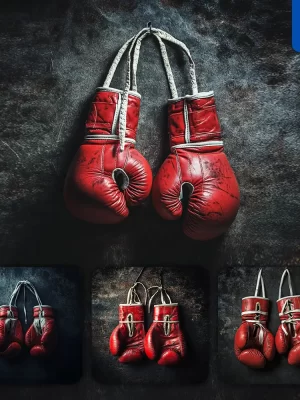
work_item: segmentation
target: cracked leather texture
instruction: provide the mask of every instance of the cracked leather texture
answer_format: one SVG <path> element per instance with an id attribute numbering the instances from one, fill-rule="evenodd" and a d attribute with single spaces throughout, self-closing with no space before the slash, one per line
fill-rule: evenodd
<path id="1" fill-rule="evenodd" d="M 217 145 L 212 147 L 192 148 L 174 148 L 174 154 L 169 155 L 160 168 L 153 182 L 153 205 L 162 218 L 169 220 L 179 219 L 183 214 L 183 232 L 192 239 L 201 240 L 210 240 L 226 232 L 234 220 L 239 208 L 240 196 L 238 184 L 235 175 L 223 150 L 223 146 Z M 214 97 L 205 99 L 186 100 L 187 106 L 190 130 L 190 143 L 210 140 L 220 139 L 220 127 L 216 111 Z M 185 144 L 185 130 L 183 100 L 169 104 L 169 128 L 170 146 Z M 181 199 L 182 185 L 192 185 L 188 199 Z M 183 201 L 187 202 L 184 206 Z"/>
<path id="2" fill-rule="evenodd" d="M 120 143 L 112 140 L 95 140 L 84 140 L 71 164 L 65 181 L 64 196 L 66 205 L 70 212 L 76 217 L 91 223 L 102 224 L 114 224 L 120 222 L 129 215 L 129 207 L 139 205 L 149 196 L 152 184 L 152 171 L 146 159 L 135 149 L 133 144 L 126 143 L 124 151 L 120 151 Z M 97 92 L 89 113 L 86 124 L 86 130 L 88 134 L 106 135 L 112 133 L 112 127 L 117 104 L 120 94 L 108 90 Z M 129 95 L 126 123 L 126 138 L 135 139 L 138 122 L 140 105 L 140 99 L 133 95 Z M 114 176 L 114 172 L 117 168 L 125 175 L 128 182 L 122 191 Z"/>

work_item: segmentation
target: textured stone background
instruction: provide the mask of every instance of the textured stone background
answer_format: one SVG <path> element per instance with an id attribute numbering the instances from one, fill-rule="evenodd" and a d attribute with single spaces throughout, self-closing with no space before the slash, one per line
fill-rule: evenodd
<path id="1" fill-rule="evenodd" d="M 261 371 L 253 370 L 242 365 L 236 358 L 233 351 L 234 335 L 241 323 L 241 297 L 254 296 L 257 279 L 257 274 L 259 269 L 240 267 L 238 268 L 230 268 L 222 270 L 219 277 L 218 322 L 218 370 L 220 378 L 227 383 L 236 383 L 243 384 L 247 383 L 256 384 L 299 384 L 299 369 L 288 365 L 287 358 L 277 354 L 272 363 L 267 364 L 267 368 Z M 265 284 L 266 295 L 270 300 L 270 310 L 268 328 L 275 335 L 279 325 L 279 320 L 276 301 L 278 298 L 279 284 L 284 268 L 268 267 L 262 271 Z M 290 269 L 294 294 L 300 294 L 300 268 L 295 267 Z M 282 292 L 282 297 L 290 295 L 287 277 L 286 277 Z"/>
<path id="2" fill-rule="evenodd" d="M 19 280 L 29 280 L 35 287 L 44 305 L 52 305 L 54 309 L 58 333 L 58 345 L 54 356 L 46 361 L 37 360 L 30 356 L 28 348 L 24 345 L 20 357 L 13 361 L 9 361 L 0 357 L 0 383 L 22 384 L 73 383 L 80 379 L 82 371 L 82 357 L 81 353 L 82 341 L 82 321 L 80 317 L 80 312 L 82 308 L 80 282 L 79 268 L 59 267 L 0 267 L 0 304 L 8 304 L 11 295 Z M 25 324 L 24 307 L 24 293 L 22 288 L 18 297 L 19 318 L 23 328 L 24 336 L 33 320 L 32 308 L 37 305 L 37 301 L 32 293 L 26 290 L 27 325 Z"/>
<path id="3" fill-rule="evenodd" d="M 132 286 L 141 268 L 108 268 L 98 270 L 93 277 L 92 286 L 92 350 L 93 376 L 100 382 L 104 383 L 129 385 L 136 384 L 167 385 L 180 383 L 185 384 L 195 384 L 206 380 L 209 370 L 209 345 L 210 341 L 209 320 L 209 285 L 208 272 L 204 269 L 193 267 L 173 267 L 163 268 L 155 267 L 145 269 L 139 280 L 147 287 L 160 284 L 160 272 L 163 271 L 163 283 L 173 303 L 178 302 L 180 315 L 180 323 L 187 345 L 187 358 L 177 368 L 165 368 L 160 366 L 155 362 L 146 359 L 137 366 L 125 365 L 118 362 L 118 358 L 111 355 L 108 350 L 109 337 L 112 331 L 118 324 L 118 305 L 126 302 L 128 289 Z M 146 331 L 153 319 L 152 314 L 145 308 Z M 152 299 L 152 305 L 161 303 L 159 295 Z M 140 286 L 138 290 L 143 302 L 146 295 Z M 155 293 L 154 289 L 151 294 Z"/>
<path id="4" fill-rule="evenodd" d="M 298 145 L 300 123 L 299 108 L 299 82 L 300 56 L 291 49 L 290 0 L 189 0 L 130 0 L 126 1 L 116 0 L 11 0 L 4 5 L 0 17 L 0 36 L 2 44 L 1 68 L 0 205 L 0 251 L 2 264 L 63 264 L 80 265 L 85 271 L 85 303 L 89 304 L 91 273 L 96 267 L 142 265 L 202 265 L 210 269 L 212 282 L 216 279 L 217 269 L 224 265 L 295 265 L 299 263 L 299 227 L 300 213 L 298 176 L 300 171 Z M 179 222 L 170 223 L 162 220 L 155 214 L 150 201 L 132 213 L 126 222 L 117 226 L 94 226 L 74 220 L 64 208 L 62 190 L 67 168 L 82 139 L 84 123 L 95 87 L 102 83 L 114 56 L 124 41 L 146 25 L 149 20 L 156 26 L 168 31 L 188 45 L 196 62 L 200 90 L 214 90 L 225 142 L 226 152 L 239 180 L 241 191 L 241 207 L 235 223 L 225 236 L 207 243 L 194 242 L 183 236 Z M 74 386 L 56 386 L 47 391 L 39 387 L 1 388 L 2 394 L 21 399 L 39 399 L 43 396 L 58 399 L 102 399 L 152 397 L 160 398 L 223 399 L 268 399 L 283 395 L 293 400 L 298 398 L 298 389 L 290 386 L 264 390 L 259 386 L 233 388 L 221 385 L 216 376 L 216 332 L 213 338 L 210 377 L 204 385 L 187 387 L 147 388 L 122 385 L 100 385 L 91 378 L 89 333 L 90 322 L 88 313 L 85 320 L 86 328 L 84 379 Z M 137 146 L 148 159 L 155 173 L 168 152 L 166 132 L 166 103 L 169 93 L 157 45 L 150 37 L 142 48 L 138 74 L 139 91 L 143 95 Z M 189 93 L 186 60 L 172 47 L 169 52 L 180 94 Z M 114 85 L 119 88 L 124 80 L 124 70 L 120 71 Z M 217 303 L 215 298 L 212 309 L 214 324 L 216 320 Z M 216 283 L 212 289 L 216 295 Z"/>

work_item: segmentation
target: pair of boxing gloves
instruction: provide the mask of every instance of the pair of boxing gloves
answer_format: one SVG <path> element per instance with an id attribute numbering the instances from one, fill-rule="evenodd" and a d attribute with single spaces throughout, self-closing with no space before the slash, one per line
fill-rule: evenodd
<path id="1" fill-rule="evenodd" d="M 144 314 L 144 306 L 140 303 L 138 304 L 119 304 L 119 323 L 113 331 L 110 337 L 109 346 L 111 354 L 118 357 L 119 362 L 124 363 L 133 363 L 142 361 L 146 356 L 151 360 L 156 360 L 159 365 L 167 366 L 171 366 L 179 364 L 186 354 L 186 346 L 184 338 L 179 322 L 178 303 L 154 305 L 153 321 L 147 333 L 145 333 Z"/>
<path id="2" fill-rule="evenodd" d="M 43 305 L 34 285 L 28 281 L 19 281 L 11 295 L 8 305 L 4 305 L 0 306 L 0 357 L 11 358 L 17 357 L 20 353 L 24 344 L 30 349 L 31 356 L 35 357 L 48 356 L 53 352 L 56 346 L 56 330 L 53 310 L 51 306 Z M 38 305 L 33 308 L 33 321 L 31 325 L 28 329 L 25 335 L 19 318 L 19 314 L 17 306 L 17 301 L 21 288 L 24 288 L 24 305 L 25 323 L 27 323 L 26 309 L 25 305 L 26 289 L 28 289 L 36 298 Z"/>
<path id="3" fill-rule="evenodd" d="M 24 335 L 21 323 L 18 317 L 18 309 L 14 306 L 4 305 L 0 307 L 0 356 L 8 358 L 14 358 L 19 355 L 24 344 L 30 349 L 31 356 L 37 357 L 51 355 L 56 343 L 55 322 L 52 307 L 48 306 L 37 306 L 33 308 L 33 322 L 27 331 L 25 335 Z"/>
<path id="4" fill-rule="evenodd" d="M 213 92 L 199 92 L 194 81 L 193 94 L 180 97 L 173 97 L 168 103 L 168 132 L 171 153 L 163 163 L 153 181 L 151 168 L 148 162 L 135 147 L 141 100 L 139 93 L 133 90 L 124 91 L 104 86 L 97 89 L 86 123 L 86 136 L 70 167 L 65 181 L 64 196 L 67 208 L 76 217 L 91 223 L 104 224 L 113 224 L 121 222 L 129 215 L 129 208 L 138 205 L 148 197 L 152 188 L 152 198 L 154 207 L 160 216 L 167 220 L 175 220 L 183 217 L 183 232 L 191 238 L 198 240 L 207 240 L 217 237 L 226 231 L 233 221 L 238 211 L 240 198 L 237 180 L 224 152 L 221 130 L 217 114 Z M 163 47 L 161 38 L 169 40 L 176 44 L 181 43 L 163 31 L 153 29 Z M 125 144 L 120 143 L 120 124 L 125 136 L 122 140 Z M 164 62 L 168 65 L 168 60 L 163 46 Z M 125 112 L 120 112 L 125 97 Z M 184 49 L 190 57 L 188 50 L 184 45 Z M 169 69 L 168 76 L 172 73 Z"/>
<path id="5" fill-rule="evenodd" d="M 268 361 L 272 361 L 275 355 L 276 351 L 281 355 L 287 355 L 288 363 L 291 365 L 300 366 L 300 295 L 293 295 L 289 270 L 285 270 L 282 276 L 279 291 L 279 298 L 277 302 L 280 324 L 276 333 L 275 338 L 267 327 L 269 304 L 269 299 L 266 298 L 264 288 L 262 297 L 257 296 L 257 290 L 254 296 L 246 297 L 242 299 L 242 323 L 235 334 L 234 345 L 235 354 L 239 361 L 249 367 L 254 368 L 264 368 Z M 290 295 L 285 297 L 281 297 L 281 291 L 283 280 L 287 274 L 289 281 Z M 260 270 L 259 279 L 262 279 Z"/>

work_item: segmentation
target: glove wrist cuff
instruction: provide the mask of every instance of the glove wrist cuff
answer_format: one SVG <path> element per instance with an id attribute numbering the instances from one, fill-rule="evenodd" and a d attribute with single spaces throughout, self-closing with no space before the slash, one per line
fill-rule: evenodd
<path id="1" fill-rule="evenodd" d="M 100 87 L 98 87 L 86 122 L 86 129 L 87 133 L 84 140 L 92 144 L 95 139 L 96 143 L 101 145 L 102 141 L 115 143 L 120 141 L 119 132 L 119 126 L 120 112 L 123 90 Z M 133 91 L 129 91 L 127 105 L 126 122 L 125 137 L 125 141 L 134 144 L 135 142 L 136 134 L 138 123 L 141 97 L 139 93 Z"/>
<path id="2" fill-rule="evenodd" d="M 11 316 L 15 318 L 18 318 L 18 310 L 16 306 L 5 305 L 1 305 L 0 308 L 0 318 L 6 317 L 10 317 L 9 316 L 10 311 L 12 314 Z"/>
<path id="3" fill-rule="evenodd" d="M 269 299 L 264 297 L 254 296 L 250 296 L 242 299 L 242 308 L 241 316 L 243 321 L 247 321 L 248 320 L 253 321 L 257 320 L 262 322 L 267 320 L 268 318 L 269 303 Z"/>
<path id="4" fill-rule="evenodd" d="M 169 320 L 172 321 L 178 321 L 179 319 L 178 307 L 178 303 L 172 303 L 170 304 L 164 304 L 154 305 L 153 319 L 154 323 L 156 321 L 164 321 L 165 316 L 169 316 Z"/>
<path id="5" fill-rule="evenodd" d="M 143 323 L 144 321 L 144 308 L 142 304 L 138 304 L 120 304 L 119 307 L 119 323 L 129 322 L 127 321 L 130 320 L 133 322 L 138 322 Z"/>
<path id="6" fill-rule="evenodd" d="M 53 308 L 51 306 L 47 305 L 39 305 L 33 307 L 33 317 L 36 318 L 41 317 L 39 316 L 46 317 L 52 317 L 54 316 L 53 312 Z"/>

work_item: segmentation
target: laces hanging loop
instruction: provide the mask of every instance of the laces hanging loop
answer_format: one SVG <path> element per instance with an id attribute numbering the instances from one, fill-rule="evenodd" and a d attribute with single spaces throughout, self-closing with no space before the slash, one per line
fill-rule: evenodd
<path id="1" fill-rule="evenodd" d="M 157 296 L 155 295 L 160 294 L 161 302 L 161 304 L 172 304 L 172 301 L 168 293 L 164 287 L 163 282 L 163 275 L 161 270 L 160 277 L 160 286 L 156 285 L 149 287 L 147 290 L 149 294 L 148 312 L 149 314 L 151 310 L 151 306 L 152 300 Z M 154 294 L 150 297 L 150 294 L 151 290 L 155 290 Z M 167 299 L 168 303 L 166 301 Z"/>
<path id="2" fill-rule="evenodd" d="M 292 286 L 291 277 L 289 270 L 286 268 L 283 273 L 281 277 L 280 284 L 279 288 L 278 299 L 282 298 L 282 287 L 286 274 L 288 278 L 288 283 L 290 294 L 290 296 L 293 296 L 293 290 Z"/>
<path id="3" fill-rule="evenodd" d="M 258 297 L 259 287 L 261 287 L 262 295 L 262 297 L 266 298 L 265 292 L 265 288 L 264 281 L 262 275 L 262 269 L 260 269 L 258 275 L 256 287 L 255 291 L 255 295 L 253 296 Z"/>
<path id="4" fill-rule="evenodd" d="M 148 295 L 147 290 L 144 284 L 141 282 L 139 280 L 145 268 L 146 267 L 143 267 L 136 278 L 134 283 L 129 289 L 127 296 L 127 304 L 131 305 L 132 304 L 138 304 L 142 303 L 143 304 L 139 295 L 137 291 L 137 287 L 140 285 L 143 289 L 145 293 L 145 305 L 147 302 L 147 297 Z"/>

